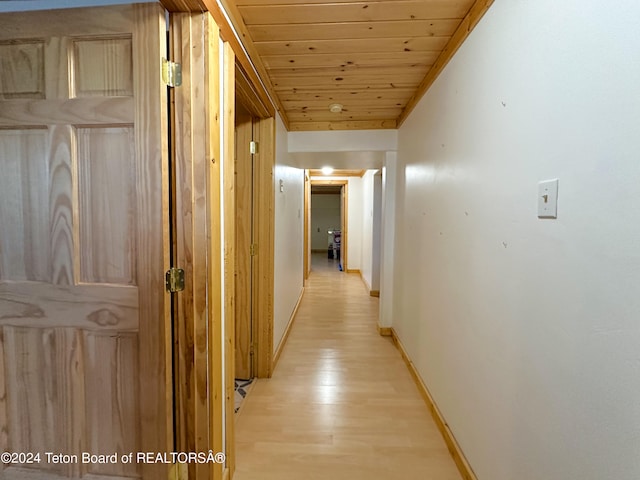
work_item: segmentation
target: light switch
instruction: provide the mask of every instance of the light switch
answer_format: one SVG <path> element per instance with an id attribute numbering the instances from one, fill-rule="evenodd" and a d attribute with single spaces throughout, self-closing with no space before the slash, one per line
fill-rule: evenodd
<path id="1" fill-rule="evenodd" d="M 558 187 L 558 179 L 553 179 L 551 180 L 541 181 L 538 185 L 538 218 L 557 218 L 557 209 Z"/>

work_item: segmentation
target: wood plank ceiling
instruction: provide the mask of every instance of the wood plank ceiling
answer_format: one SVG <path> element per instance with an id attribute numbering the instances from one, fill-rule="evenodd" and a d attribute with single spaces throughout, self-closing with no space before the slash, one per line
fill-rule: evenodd
<path id="1" fill-rule="evenodd" d="M 437 74 L 490 5 L 491 1 L 459 0 L 371 0 L 367 1 L 327 0 L 227 0 L 227 4 L 241 17 L 241 30 L 248 35 L 265 69 L 291 130 L 394 128 L 402 121 L 435 78 L 429 79 L 429 72 Z M 342 112 L 331 113 L 331 104 L 342 104 Z"/>
<path id="2" fill-rule="evenodd" d="M 261 81 L 259 92 L 268 92 L 274 105 L 269 100 L 266 93 L 260 95 L 263 109 L 272 113 L 275 106 L 290 131 L 309 130 L 398 128 L 495 0 L 247 0 L 160 0 L 169 11 L 209 10 L 219 22 L 226 23 L 220 8 L 221 3 L 238 35 L 237 40 L 227 26 L 222 31 L 224 39 L 231 41 L 249 81 Z M 334 114 L 329 110 L 332 104 L 342 104 L 342 111 Z"/>

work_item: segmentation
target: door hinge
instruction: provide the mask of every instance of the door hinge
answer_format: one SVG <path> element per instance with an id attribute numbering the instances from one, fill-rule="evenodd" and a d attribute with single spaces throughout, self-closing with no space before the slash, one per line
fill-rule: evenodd
<path id="1" fill-rule="evenodd" d="M 185 281 L 184 270 L 179 268 L 170 268 L 165 275 L 165 284 L 167 292 L 172 293 L 183 291 L 185 286 Z"/>
<path id="2" fill-rule="evenodd" d="M 257 255 L 257 251 L 258 245 L 256 244 L 251 244 L 250 247 L 250 256 L 254 256 Z"/>
<path id="3" fill-rule="evenodd" d="M 258 152 L 258 143 L 254 141 L 251 141 L 250 144 L 250 153 L 253 154 L 257 154 Z"/>
<path id="4" fill-rule="evenodd" d="M 250 346 L 250 356 L 253 356 L 254 354 L 254 347 L 253 342 Z"/>
<path id="5" fill-rule="evenodd" d="M 178 463 L 171 465 L 169 471 L 168 480 L 188 480 L 188 463 Z"/>
<path id="6" fill-rule="evenodd" d="M 170 87 L 176 87 L 182 85 L 182 77 L 181 64 L 174 62 L 168 60 L 163 58 L 162 63 L 162 78 L 165 84 Z"/>

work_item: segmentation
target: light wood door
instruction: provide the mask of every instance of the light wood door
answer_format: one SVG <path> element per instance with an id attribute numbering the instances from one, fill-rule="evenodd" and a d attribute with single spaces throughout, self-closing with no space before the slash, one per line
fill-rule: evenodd
<path id="1" fill-rule="evenodd" d="M 163 273 L 168 266 L 168 193 L 166 88 L 161 83 L 161 59 L 166 46 L 165 12 L 158 4 L 147 4 L 0 15 L 0 325 L 0 451 L 41 453 L 40 463 L 0 465 L 0 479 L 37 479 L 76 478 L 109 479 L 140 478 L 152 480 L 167 478 L 166 465 L 137 463 L 82 463 L 82 452 L 99 455 L 167 451 L 172 437 L 169 317 L 169 296 L 164 292 Z M 78 456 L 65 463 L 49 462 L 45 452 Z"/>
<path id="2" fill-rule="evenodd" d="M 235 122 L 235 172 L 236 238 L 236 279 L 235 286 L 236 290 L 235 331 L 235 378 L 250 379 L 253 375 L 252 341 L 253 294 L 253 257 L 251 253 L 251 246 L 254 241 L 254 204 L 254 185 L 253 156 L 250 151 L 250 143 L 253 139 L 253 119 L 250 113 L 243 108 L 241 104 L 237 104 Z"/>

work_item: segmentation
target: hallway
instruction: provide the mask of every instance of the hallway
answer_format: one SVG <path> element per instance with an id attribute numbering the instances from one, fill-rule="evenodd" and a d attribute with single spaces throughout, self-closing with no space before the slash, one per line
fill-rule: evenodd
<path id="1" fill-rule="evenodd" d="M 272 378 L 258 381 L 246 399 L 236 423 L 237 470 L 234 479 L 239 480 L 359 480 L 452 480 L 461 478 L 433 421 L 400 355 L 389 338 L 379 336 L 376 330 L 378 299 L 368 296 L 359 275 L 340 273 L 334 262 L 321 255 L 314 255 L 311 275 L 291 333 Z"/>

